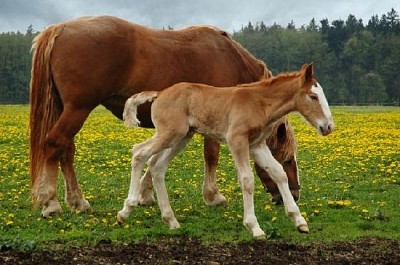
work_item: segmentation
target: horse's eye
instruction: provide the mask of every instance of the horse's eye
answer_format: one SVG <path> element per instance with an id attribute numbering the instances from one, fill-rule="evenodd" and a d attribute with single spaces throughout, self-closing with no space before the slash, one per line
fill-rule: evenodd
<path id="1" fill-rule="evenodd" d="M 318 101 L 318 96 L 319 95 L 312 93 L 309 95 L 312 100 Z"/>

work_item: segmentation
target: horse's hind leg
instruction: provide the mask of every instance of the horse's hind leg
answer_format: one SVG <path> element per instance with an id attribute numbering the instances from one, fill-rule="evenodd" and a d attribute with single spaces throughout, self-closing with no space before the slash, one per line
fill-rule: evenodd
<path id="1" fill-rule="evenodd" d="M 92 109 L 74 109 L 70 107 L 66 107 L 54 127 L 48 133 L 44 144 L 45 152 L 45 161 L 34 189 L 34 196 L 39 204 L 43 206 L 42 213 L 43 218 L 55 214 L 61 214 L 61 207 L 56 197 L 57 181 L 57 173 L 59 164 L 63 156 L 65 156 L 67 149 L 73 145 L 73 138 L 75 135 L 81 128 L 84 122 Z"/>
<path id="2" fill-rule="evenodd" d="M 80 211 L 85 212 L 92 211 L 89 202 L 85 199 L 84 199 L 80 188 L 77 179 L 75 171 L 73 166 L 75 151 L 75 145 L 72 139 L 71 145 L 67 147 L 65 154 L 61 159 L 60 163 L 63 174 L 65 182 L 65 202 L 71 209 L 71 211 Z"/>
<path id="3" fill-rule="evenodd" d="M 209 138 L 204 137 L 204 180 L 202 188 L 203 194 L 203 198 L 206 204 L 211 206 L 220 205 L 225 205 L 227 202 L 225 197 L 219 192 L 216 181 L 216 169 L 218 165 L 219 147 L 219 143 Z"/>

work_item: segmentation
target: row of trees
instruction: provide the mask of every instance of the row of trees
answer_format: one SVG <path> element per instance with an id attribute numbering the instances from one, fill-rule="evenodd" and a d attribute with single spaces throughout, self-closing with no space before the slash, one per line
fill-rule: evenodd
<path id="1" fill-rule="evenodd" d="M 0 103 L 27 103 L 29 100 L 29 87 L 31 64 L 31 56 L 30 51 L 34 35 L 32 26 L 30 26 L 25 34 L 18 32 L 16 33 L 12 32 L 0 34 Z"/>
<path id="2" fill-rule="evenodd" d="M 376 15 L 371 17 L 367 24 L 353 15 L 349 15 L 346 21 L 340 20 L 335 20 L 330 23 L 327 18 L 317 23 L 313 18 L 308 25 L 297 28 L 293 21 L 285 27 L 275 24 L 267 27 L 263 22 L 259 22 L 254 25 L 250 22 L 232 36 L 258 58 L 266 62 L 269 68 L 275 74 L 284 71 L 297 70 L 304 62 L 314 62 L 316 75 L 325 90 L 330 103 L 343 104 L 392 104 L 399 105 L 400 99 L 400 25 L 398 13 L 393 9 L 381 16 Z M 30 50 L 32 41 L 36 34 L 30 25 L 26 33 L 0 33 L 0 103 L 29 103 L 29 86 L 31 63 L 31 57 Z"/>
<path id="3" fill-rule="evenodd" d="M 262 21 L 254 25 L 250 22 L 238 32 L 234 33 L 234 38 L 244 46 L 257 57 L 265 61 L 274 74 L 284 71 L 297 70 L 304 62 L 314 62 L 317 78 L 323 86 L 329 101 L 338 104 L 399 104 L 400 100 L 400 25 L 398 13 L 393 9 L 383 16 L 374 15 L 365 26 L 362 20 L 357 18 L 353 15 L 349 15 L 346 21 L 340 20 L 335 20 L 329 23 L 328 19 L 321 20 L 319 24 L 313 18 L 309 24 L 297 29 L 292 21 L 285 28 L 275 24 L 267 27 Z"/>

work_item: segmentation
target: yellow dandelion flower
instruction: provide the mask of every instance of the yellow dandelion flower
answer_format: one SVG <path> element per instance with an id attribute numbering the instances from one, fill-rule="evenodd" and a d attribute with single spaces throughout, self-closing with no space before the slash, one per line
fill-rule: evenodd
<path id="1" fill-rule="evenodd" d="M 272 210 L 272 206 L 268 204 L 266 204 L 264 208 L 264 209 L 268 211 Z"/>

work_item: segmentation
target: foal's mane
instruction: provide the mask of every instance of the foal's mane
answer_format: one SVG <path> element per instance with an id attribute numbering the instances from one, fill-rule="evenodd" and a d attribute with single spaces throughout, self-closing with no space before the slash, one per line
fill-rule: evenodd
<path id="1" fill-rule="evenodd" d="M 289 78 L 295 78 L 300 76 L 301 74 L 301 72 L 297 71 L 293 72 L 284 72 L 272 77 L 260 80 L 255 82 L 243 84 L 239 84 L 238 87 L 250 87 L 259 85 L 264 86 L 270 86 L 275 83 L 280 82 Z"/>

